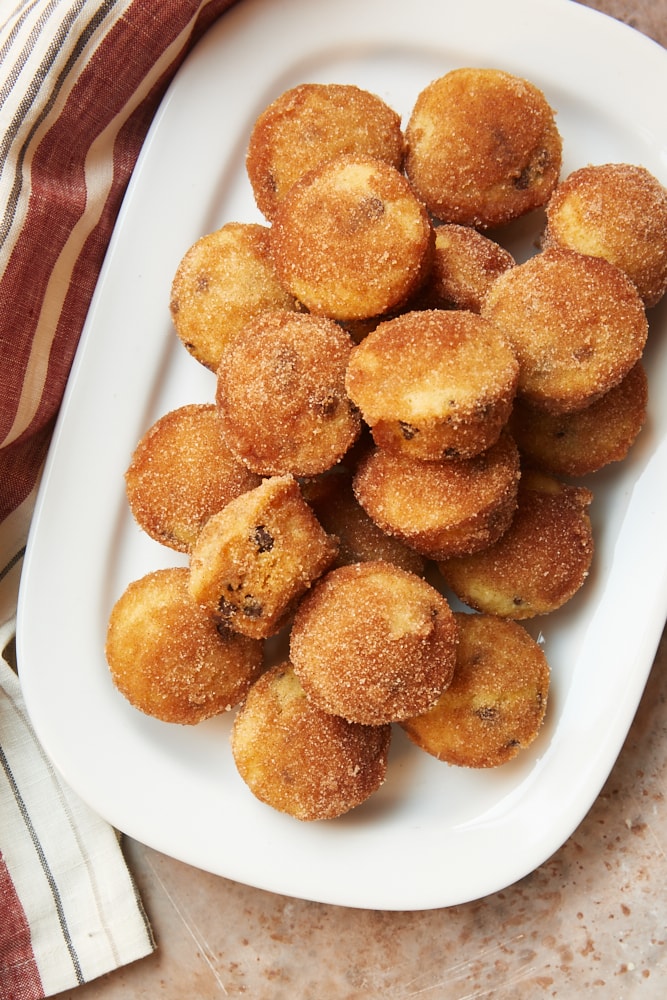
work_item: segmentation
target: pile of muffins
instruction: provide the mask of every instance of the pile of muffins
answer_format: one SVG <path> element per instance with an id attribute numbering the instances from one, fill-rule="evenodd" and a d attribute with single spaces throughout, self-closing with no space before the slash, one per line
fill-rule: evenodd
<path id="1" fill-rule="evenodd" d="M 562 143 L 552 108 L 536 85 L 499 69 L 460 68 L 435 80 L 418 95 L 407 124 L 380 97 L 350 85 L 305 83 L 282 94 L 258 116 L 248 141 L 247 174 L 266 225 L 231 221 L 188 248 L 173 278 L 170 309 L 176 334 L 195 360 L 216 374 L 215 398 L 186 405 L 161 417 L 138 443 L 126 472 L 127 499 L 138 525 L 158 542 L 187 556 L 187 565 L 157 570 L 130 584 L 111 610 L 105 651 L 115 686 L 137 709 L 168 723 L 193 724 L 235 707 L 230 747 L 239 773 L 257 799 L 300 820 L 333 819 L 365 801 L 385 780 L 393 726 L 401 726 L 415 746 L 452 765 L 483 769 L 505 764 L 536 739 L 545 715 L 551 674 L 543 650 L 520 621 L 560 609 L 584 584 L 592 563 L 591 489 L 575 480 L 625 457 L 645 422 L 649 390 L 641 360 L 648 334 L 647 312 L 667 289 L 667 192 L 646 168 L 622 163 L 583 166 L 561 181 Z M 537 219 L 536 254 L 519 264 L 502 244 L 504 227 L 531 213 Z M 453 611 L 446 593 L 454 594 L 470 611 Z M 285 653 L 270 662 L 277 636 Z"/>

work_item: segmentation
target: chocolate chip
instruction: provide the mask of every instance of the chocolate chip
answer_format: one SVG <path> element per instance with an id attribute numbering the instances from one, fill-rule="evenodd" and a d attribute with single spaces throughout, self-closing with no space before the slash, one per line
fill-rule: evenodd
<path id="1" fill-rule="evenodd" d="M 241 609 L 244 615 L 249 618 L 256 619 L 261 617 L 263 612 L 263 608 L 260 602 L 251 595 L 249 594 L 245 596 L 243 605 Z"/>
<path id="2" fill-rule="evenodd" d="M 227 639 L 233 634 L 230 626 L 226 621 L 221 618 L 215 621 L 215 628 L 217 632 L 223 639 Z"/>
<path id="3" fill-rule="evenodd" d="M 218 604 L 218 620 L 219 624 L 224 625 L 231 621 L 236 610 L 235 606 L 223 597 L 220 597 Z"/>
<path id="4" fill-rule="evenodd" d="M 263 525 L 259 525 L 254 530 L 252 538 L 260 553 L 271 551 L 274 545 L 274 538 L 268 529 Z"/>
<path id="5" fill-rule="evenodd" d="M 332 416 L 336 411 L 338 406 L 339 400 L 338 396 L 334 392 L 330 392 L 325 395 L 315 396 L 312 401 L 314 411 L 325 417 Z"/>
<path id="6" fill-rule="evenodd" d="M 549 164 L 549 153 L 545 148 L 537 152 L 530 163 L 526 165 L 520 173 L 514 180 L 514 185 L 517 190 L 526 190 L 532 185 L 540 180 Z"/>
<path id="7" fill-rule="evenodd" d="M 482 706 L 474 712 L 483 721 L 490 721 L 488 722 L 496 721 L 499 715 L 498 709 L 494 706 Z"/>
<path id="8" fill-rule="evenodd" d="M 531 168 L 527 165 L 514 180 L 514 187 L 518 190 L 527 190 L 531 185 L 533 173 Z"/>
<path id="9" fill-rule="evenodd" d="M 416 436 L 419 432 L 418 428 L 405 421 L 399 420 L 399 425 L 402 435 L 405 440 L 410 440 Z"/>

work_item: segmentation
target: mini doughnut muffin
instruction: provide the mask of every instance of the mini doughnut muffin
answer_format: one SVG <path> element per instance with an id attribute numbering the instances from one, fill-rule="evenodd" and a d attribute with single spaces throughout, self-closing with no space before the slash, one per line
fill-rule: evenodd
<path id="1" fill-rule="evenodd" d="M 497 277 L 516 264 L 512 254 L 493 240 L 471 227 L 451 223 L 438 226 L 435 231 L 435 245 L 432 268 L 428 283 L 428 293 L 433 303 L 441 308 L 457 308 L 479 313 L 484 299 L 488 290 Z"/>
<path id="2" fill-rule="evenodd" d="M 284 288 L 277 278 L 270 253 L 270 233 L 267 227 L 256 224 L 229 222 L 216 231 L 201 237 L 186 253 L 179 265 L 172 281 L 170 304 L 170 313 L 178 336 L 188 351 L 203 365 L 213 371 L 217 369 L 222 351 L 249 318 L 266 309 L 297 309 L 295 299 Z"/>
<path id="3" fill-rule="evenodd" d="M 355 154 L 385 161 L 398 170 L 402 168 L 404 145 L 400 116 L 376 95 L 353 85 L 304 83 L 286 91 L 271 103 L 257 118 L 250 136 L 246 160 L 246 168 L 257 205 L 267 219 L 273 220 L 278 202 L 298 179 L 324 161 L 343 154 Z"/>
<path id="4" fill-rule="evenodd" d="M 562 140 L 556 125 L 554 113 L 541 90 L 528 81 L 498 69 L 464 67 L 453 70 L 430 83 L 418 96 L 406 127 L 406 172 L 414 190 L 433 215 L 442 221 L 484 228 L 507 223 L 546 203 L 558 181 L 562 157 Z"/>
<path id="5" fill-rule="evenodd" d="M 277 810 L 303 821 L 333 819 L 361 804 L 379 788 L 385 779 L 391 735 L 391 726 L 367 726 L 356 724 L 321 710 L 306 695 L 289 661 L 277 665 L 263 674 L 253 686 L 238 713 L 231 734 L 232 753 L 238 772 L 256 798 Z"/>
<path id="6" fill-rule="evenodd" d="M 272 228 L 272 252 L 277 273 L 285 288 L 310 312 L 342 321 L 359 320 L 386 313 L 404 303 L 422 284 L 430 268 L 433 245 L 433 231 L 425 208 L 416 198 L 407 181 L 396 169 L 383 161 L 348 155 L 327 161 L 308 173 L 293 185 L 278 206 Z"/>
<path id="7" fill-rule="evenodd" d="M 411 456 L 396 454 L 377 448 L 360 461 L 353 480 L 354 492 L 360 504 L 382 530 L 398 538 L 425 556 L 436 560 L 477 551 L 495 542 L 509 526 L 515 512 L 520 471 L 518 450 L 509 433 L 503 432 L 496 444 L 486 451 L 470 459 L 450 459 L 439 462 L 424 462 Z"/>
<path id="8" fill-rule="evenodd" d="M 467 556 L 450 558 L 438 564 L 445 582 L 462 602 L 479 611 L 510 619 L 526 619 L 556 611 L 577 593 L 587 578 L 593 557 L 594 545 L 589 510 L 593 495 L 587 488 L 562 483 L 553 477 L 524 469 L 519 487 L 517 510 L 509 528 L 497 542 L 484 550 Z"/>
<path id="9" fill-rule="evenodd" d="M 351 321 L 344 324 L 357 344 L 383 321 L 395 318 L 397 314 L 409 311 L 433 309 L 461 309 L 479 313 L 486 293 L 496 277 L 515 264 L 514 258 L 504 247 L 471 227 L 454 224 L 440 224 L 435 230 L 434 246 L 430 271 L 426 281 L 405 305 L 392 313 L 363 320 Z"/>
<path id="10" fill-rule="evenodd" d="M 597 471 L 610 463 L 624 460 L 646 421 L 648 401 L 648 384 L 645 370 L 641 362 L 637 362 L 625 378 L 598 400 L 582 410 L 567 414 L 552 414 L 531 405 L 522 400 L 517 400 L 510 419 L 510 428 L 520 451 L 524 463 L 548 473 L 569 476 L 583 476 Z"/>
<path id="11" fill-rule="evenodd" d="M 507 271 L 494 282 L 484 302 L 482 315 L 503 330 L 515 350 L 520 366 L 518 394 L 532 404 L 554 413 L 570 412 L 587 406 L 619 383 L 641 357 L 646 342 L 648 327 L 645 310 L 635 286 L 616 266 L 603 259 L 584 255 L 572 250 L 552 247 Z"/>
<path id="12" fill-rule="evenodd" d="M 243 699 L 263 668 L 263 650 L 260 642 L 221 628 L 190 596 L 188 585 L 189 574 L 186 567 L 155 570 L 130 584 L 115 604 L 109 617 L 105 650 L 113 682 L 122 695 L 136 708 L 146 714 L 166 722 L 191 725 L 230 709 Z"/>
<path id="13" fill-rule="evenodd" d="M 571 173 L 555 189 L 546 208 L 547 225 L 544 237 L 544 245 L 560 245 L 592 256 L 603 257 L 623 270 L 634 283 L 646 307 L 654 306 L 663 296 L 667 287 L 667 190 L 645 167 L 624 163 L 610 163 L 585 166 Z"/>
<path id="14" fill-rule="evenodd" d="M 418 714 L 432 706 L 451 680 L 456 658 L 457 628 L 453 614 L 445 598 L 422 578 L 384 561 L 352 564 L 334 569 L 324 576 L 303 599 L 295 615 L 290 638 L 290 659 L 306 694 L 323 710 L 364 725 L 382 725 Z"/>
<path id="15" fill-rule="evenodd" d="M 323 317 L 278 311 L 262 313 L 249 322 L 225 350 L 217 374 L 216 401 L 226 442 L 232 453 L 250 469 L 262 475 L 291 473 L 302 476 L 321 473 L 337 463 L 360 433 L 360 417 L 347 396 L 344 385 L 345 371 L 353 343 L 349 335 L 333 321 Z"/>
<path id="16" fill-rule="evenodd" d="M 260 484 L 261 479 L 231 454 L 222 437 L 220 422 L 215 404 L 188 404 L 167 413 L 157 420 L 139 441 L 125 475 L 127 499 L 134 518 L 142 529 L 155 540 L 177 551 L 189 552 L 206 520 L 238 495 Z"/>
<path id="17" fill-rule="evenodd" d="M 520 623 L 485 615 L 456 613 L 459 632 L 456 668 L 452 682 L 429 712 L 401 723 L 410 740 L 431 755 L 452 765 L 473 768 L 489 768 L 507 763 L 532 743 L 538 734 L 546 712 L 550 678 L 550 670 L 542 649 Z"/>
<path id="18" fill-rule="evenodd" d="M 301 484 L 303 495 L 314 511 L 320 523 L 327 532 L 338 539 L 339 549 L 334 565 L 338 566 L 364 561 L 386 561 L 421 576 L 425 568 L 425 560 L 420 554 L 396 538 L 381 530 L 359 504 L 353 492 L 351 471 L 339 466 L 335 471 Z"/>
<path id="19" fill-rule="evenodd" d="M 514 352 L 502 331 L 477 314 L 462 310 L 425 310 L 409 312 L 381 324 L 353 349 L 347 368 L 345 382 L 348 395 L 359 408 L 379 447 L 425 460 L 471 457 L 487 449 L 496 442 L 509 417 L 518 382 L 519 368 Z"/>
<path id="20" fill-rule="evenodd" d="M 254 489 L 233 500 L 221 511 L 211 517 L 202 530 L 191 552 L 189 585 L 192 598 L 220 622 L 233 630 L 255 638 L 264 638 L 274 634 L 285 624 L 297 601 L 315 579 L 325 571 L 335 558 L 338 543 L 326 534 L 302 496 L 297 482 L 290 475 L 268 478 Z"/>

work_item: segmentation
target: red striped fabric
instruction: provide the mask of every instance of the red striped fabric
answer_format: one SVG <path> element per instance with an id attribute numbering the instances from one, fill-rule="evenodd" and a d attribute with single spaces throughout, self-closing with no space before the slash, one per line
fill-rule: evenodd
<path id="1" fill-rule="evenodd" d="M 84 39 L 114 6 L 122 9 L 83 66 L 73 61 L 74 82 L 67 83 L 68 60 L 51 82 L 52 91 L 27 106 L 26 115 L 34 117 L 34 130 L 27 129 L 27 142 L 15 144 L 3 167 L 16 170 L 16 180 L 5 206 L 4 233 L 11 218 L 20 220 L 19 231 L 10 233 L 11 248 L 0 276 L 0 371 L 3 377 L 0 404 L 0 519 L 7 516 L 28 494 L 36 481 L 92 294 L 124 192 L 154 112 L 168 84 L 188 51 L 216 18 L 231 5 L 232 0 L 161 2 L 136 0 L 128 5 L 96 2 L 77 4 L 83 13 L 79 29 Z M 91 192 L 103 202 L 92 205 L 88 171 L 113 171 L 112 183 L 103 193 Z M 57 101 L 66 90 L 67 96 L 49 128 L 40 136 L 40 116 L 46 117 L 49 101 Z M 77 245 L 76 231 L 87 214 L 90 228 Z M 150 75 L 164 53 L 172 53 L 154 80 Z M 16 135 L 25 124 L 25 118 L 10 123 Z M 44 8 L 72 8 L 70 4 L 43 4 Z M 29 179 L 21 179 L 21 172 L 29 171 Z M 50 66 L 59 59 L 56 49 Z"/>
<path id="2" fill-rule="evenodd" d="M 0 912 L 3 922 L 3 931 L 0 937 L 0 1000 L 39 1000 L 44 996 L 44 992 L 38 968 L 32 949 L 29 925 L 22 905 L 4 861 L 0 853 Z"/>

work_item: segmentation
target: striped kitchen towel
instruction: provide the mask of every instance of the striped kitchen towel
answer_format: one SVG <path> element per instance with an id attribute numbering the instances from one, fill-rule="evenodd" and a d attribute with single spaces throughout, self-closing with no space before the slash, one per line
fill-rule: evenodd
<path id="1" fill-rule="evenodd" d="M 190 49 L 234 0 L 0 0 L 0 655 L 11 647 L 23 553 L 39 478 L 79 337 L 124 193 L 150 123 L 167 86 Z M 0 1000 L 31 1000 L 66 990 L 152 952 L 155 943 L 114 831 L 87 808 L 58 777 L 34 736 L 21 697 L 19 678 L 3 655 L 0 659 Z"/>
<path id="2" fill-rule="evenodd" d="M 122 854 L 115 831 L 98 817 L 62 782 L 37 742 L 22 702 L 18 678 L 4 661 L 0 693 L 0 994 L 1 1000 L 26 1000 L 48 996 L 82 983 L 152 952 L 154 945 L 151 929 Z"/>

